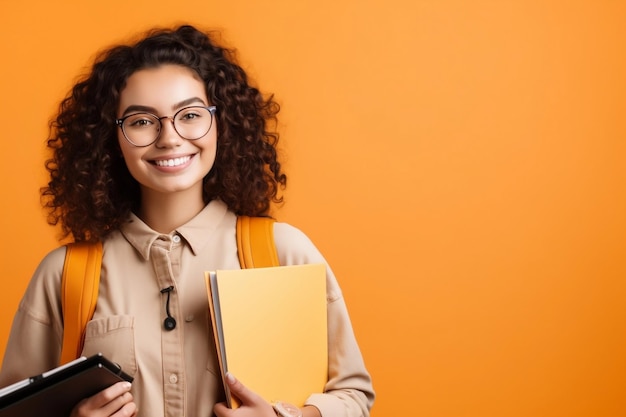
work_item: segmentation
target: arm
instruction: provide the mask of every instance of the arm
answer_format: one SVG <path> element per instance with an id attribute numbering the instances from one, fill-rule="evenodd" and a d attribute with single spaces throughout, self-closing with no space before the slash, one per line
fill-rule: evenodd
<path id="1" fill-rule="evenodd" d="M 12 383 L 46 371 L 58 366 L 62 336 L 62 312 L 60 296 L 60 281 L 66 248 L 62 247 L 53 251 L 44 258 L 36 270 L 20 303 L 14 318 L 12 326 L 0 372 L 0 386 L 4 386 Z"/>
<path id="2" fill-rule="evenodd" d="M 0 373 L 0 387 L 40 374 L 58 366 L 63 332 L 62 311 L 60 296 L 60 283 L 66 248 L 62 247 L 53 251 L 44 258 L 36 270 L 20 303 L 14 318 Z M 131 417 L 136 415 L 137 408 L 130 393 L 131 383 L 120 382 L 77 404 L 72 413 L 72 417 L 80 417 L 92 415 L 104 416 Z"/>
<path id="3" fill-rule="evenodd" d="M 313 394 L 307 399 L 306 404 L 318 410 L 321 416 L 364 417 L 368 416 L 375 397 L 370 376 L 365 366 L 351 323 L 343 295 L 336 279 L 331 269 L 327 266 L 328 331 L 329 379 L 323 393 Z M 274 227 L 276 245 L 281 265 L 293 265 L 311 263 L 327 263 L 321 254 L 309 239 L 299 230 L 289 225 L 282 223 L 276 223 Z"/>

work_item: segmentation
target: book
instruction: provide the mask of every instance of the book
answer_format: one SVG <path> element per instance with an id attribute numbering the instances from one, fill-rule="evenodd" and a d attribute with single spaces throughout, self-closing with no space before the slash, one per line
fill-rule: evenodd
<path id="1" fill-rule="evenodd" d="M 328 353 L 326 283 L 326 267 L 322 264 L 228 270 L 209 271 L 205 273 L 213 333 L 228 406 L 236 409 L 239 405 L 238 399 L 231 394 L 225 382 L 225 374 L 229 372 L 250 389 L 260 395 L 268 402 L 285 401 L 301 407 L 312 393 L 322 393 L 328 378 Z"/>
<path id="2" fill-rule="evenodd" d="M 0 417 L 18 417 L 31 416 L 68 417 L 75 405 L 85 398 L 89 397 L 110 386 L 120 381 L 127 381 L 132 382 L 133 378 L 127 374 L 116 364 L 112 362 L 99 353 L 89 357 L 81 357 L 64 365 L 38 375 L 19 381 L 0 390 Z"/>

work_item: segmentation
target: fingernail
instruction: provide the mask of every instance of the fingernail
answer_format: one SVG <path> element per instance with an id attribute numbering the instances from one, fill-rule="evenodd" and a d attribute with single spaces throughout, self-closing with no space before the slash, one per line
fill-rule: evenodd
<path id="1" fill-rule="evenodd" d="M 124 388 L 128 390 L 130 390 L 132 385 L 130 382 L 125 382 L 124 384 Z"/>
<path id="2" fill-rule="evenodd" d="M 226 378 L 228 383 L 231 384 L 235 383 L 236 381 L 235 377 L 230 373 L 226 373 Z"/>

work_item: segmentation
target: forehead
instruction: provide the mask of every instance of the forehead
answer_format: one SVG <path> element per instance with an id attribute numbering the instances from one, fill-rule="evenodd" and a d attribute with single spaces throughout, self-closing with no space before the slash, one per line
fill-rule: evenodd
<path id="1" fill-rule="evenodd" d="M 158 67 L 141 69 L 132 74 L 128 79 L 125 86 L 121 91 L 119 107 L 121 109 L 131 105 L 139 105 L 152 107 L 156 109 L 165 108 L 169 110 L 175 104 L 193 97 L 199 97 L 208 105 L 204 83 L 194 70 L 186 67 L 177 65 L 163 65 Z"/>

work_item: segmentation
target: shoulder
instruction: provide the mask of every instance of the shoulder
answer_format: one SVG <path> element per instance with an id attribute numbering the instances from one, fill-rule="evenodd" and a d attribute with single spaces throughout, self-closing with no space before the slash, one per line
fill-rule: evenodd
<path id="1" fill-rule="evenodd" d="M 46 254 L 39 264 L 33 276 L 31 283 L 41 280 L 47 282 L 56 283 L 60 284 L 60 281 L 65 260 L 66 246 L 60 246 Z"/>
<path id="2" fill-rule="evenodd" d="M 334 273 L 321 253 L 308 236 L 299 229 L 287 223 L 276 222 L 274 225 L 274 236 L 276 248 L 281 265 L 296 265 L 320 263 L 326 265 L 327 287 L 327 291 L 328 301 L 331 302 L 342 298 L 342 293 Z"/>
<path id="3" fill-rule="evenodd" d="M 277 222 L 274 225 L 274 235 L 275 243 L 281 265 L 290 265 L 310 263 L 326 263 L 326 261 L 321 253 L 307 235 L 299 229 L 287 223 Z"/>
<path id="4" fill-rule="evenodd" d="M 57 318 L 60 307 L 60 295 L 61 279 L 65 257 L 66 250 L 66 246 L 61 246 L 46 254 L 37 267 L 29 283 L 26 291 L 20 303 L 20 309 L 39 321 L 46 323 Z"/>

